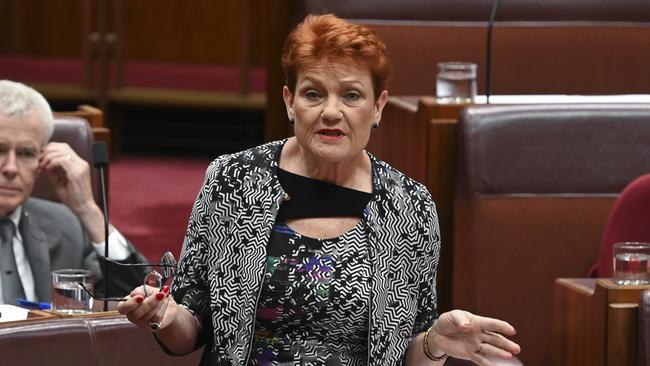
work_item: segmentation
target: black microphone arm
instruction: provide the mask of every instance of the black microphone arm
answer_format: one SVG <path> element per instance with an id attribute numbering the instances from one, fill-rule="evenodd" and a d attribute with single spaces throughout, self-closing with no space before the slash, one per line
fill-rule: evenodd
<path id="1" fill-rule="evenodd" d="M 96 142 L 92 144 L 93 162 L 93 166 L 99 170 L 100 176 L 100 187 L 102 195 L 102 202 L 104 218 L 104 241 L 105 245 L 104 256 L 109 259 L 109 245 L 108 241 L 109 233 L 109 223 L 108 210 L 107 193 L 105 179 L 105 171 L 108 166 L 108 152 L 106 142 Z M 104 296 L 108 298 L 108 284 L 109 280 L 108 261 L 103 261 L 104 283 Z M 103 310 L 108 312 L 108 302 L 104 302 Z"/>
<path id="2" fill-rule="evenodd" d="M 487 33 L 486 62 L 486 78 L 485 83 L 486 87 L 485 91 L 486 99 L 486 103 L 489 104 L 489 101 L 491 89 L 491 69 L 492 47 L 492 32 L 493 26 L 499 6 L 500 0 L 495 0 L 493 5 L 488 23 Z"/>

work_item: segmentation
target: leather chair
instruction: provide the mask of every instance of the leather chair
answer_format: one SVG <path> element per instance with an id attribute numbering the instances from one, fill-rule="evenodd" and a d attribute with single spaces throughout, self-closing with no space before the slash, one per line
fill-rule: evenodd
<path id="1" fill-rule="evenodd" d="M 76 116 L 57 116 L 54 120 L 54 132 L 50 141 L 63 142 L 68 143 L 77 154 L 91 164 L 92 173 L 91 174 L 93 193 L 96 202 L 101 206 L 101 193 L 99 175 L 96 169 L 92 168 L 92 146 L 95 141 L 92 129 L 86 119 Z M 32 196 L 58 202 L 59 200 L 45 172 L 42 172 L 36 181 L 32 194 Z"/>
<path id="2" fill-rule="evenodd" d="M 78 106 L 76 110 L 66 111 L 59 111 L 55 112 L 55 118 L 76 117 L 85 119 L 89 124 L 95 141 L 104 141 L 110 149 L 111 143 L 111 131 L 105 126 L 104 115 L 103 111 L 93 106 L 84 104 Z"/>
<path id="3" fill-rule="evenodd" d="M 631 182 L 621 193 L 614 206 L 609 216 L 603 237 L 598 260 L 594 271 L 591 277 L 612 277 L 613 270 L 612 261 L 612 248 L 614 243 L 621 242 L 650 242 L 650 226 L 648 220 L 650 213 L 650 174 L 645 174 Z"/>
<path id="4" fill-rule="evenodd" d="M 452 248 L 443 245 L 442 251 L 453 250 L 453 306 L 482 315 L 499 318 L 509 322 L 518 330 L 514 339 L 523 347 L 519 357 L 525 365 L 551 365 L 553 282 L 558 277 L 583 277 L 598 257 L 601 238 L 611 208 L 618 194 L 631 180 L 650 170 L 650 105 L 574 105 L 473 106 L 466 109 L 459 120 L 458 142 L 459 146 L 454 209 L 454 242 Z"/>

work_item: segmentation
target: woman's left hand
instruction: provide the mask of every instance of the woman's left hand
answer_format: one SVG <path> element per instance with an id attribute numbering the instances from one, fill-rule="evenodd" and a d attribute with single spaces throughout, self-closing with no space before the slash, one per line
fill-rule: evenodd
<path id="1" fill-rule="evenodd" d="M 505 337 L 516 334 L 515 329 L 508 323 L 497 319 L 484 317 L 460 310 L 452 310 L 441 315 L 431 327 L 429 339 L 431 349 L 436 349 L 453 357 L 471 360 L 479 365 L 493 365 L 490 359 L 498 358 L 509 359 L 520 352 L 520 346 Z"/>

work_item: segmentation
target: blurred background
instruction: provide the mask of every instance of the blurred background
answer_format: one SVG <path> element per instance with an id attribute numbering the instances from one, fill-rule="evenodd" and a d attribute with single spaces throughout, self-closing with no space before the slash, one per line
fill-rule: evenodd
<path id="1" fill-rule="evenodd" d="M 1 0 L 0 5 L 0 77 L 17 80 L 30 84 L 43 93 L 56 111 L 73 110 L 80 104 L 86 103 L 100 108 L 111 131 L 113 152 L 171 152 L 212 155 L 237 150 L 263 141 L 266 44 L 263 31 L 265 19 L 261 2 L 227 0 L 218 2 L 205 0 L 188 1 L 122 0 Z"/>

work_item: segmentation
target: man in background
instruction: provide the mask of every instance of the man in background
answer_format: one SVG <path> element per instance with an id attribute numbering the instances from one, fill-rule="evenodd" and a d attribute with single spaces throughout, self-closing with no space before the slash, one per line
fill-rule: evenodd
<path id="1" fill-rule="evenodd" d="M 33 89 L 23 84 L 0 79 L 0 303 L 15 304 L 17 299 L 44 302 L 51 301 L 51 271 L 65 268 L 86 269 L 92 272 L 96 281 L 95 288 L 103 290 L 103 276 L 99 255 L 104 252 L 104 217 L 92 194 L 89 164 L 75 153 L 67 143 L 48 142 L 54 130 L 51 108 L 43 96 Z M 109 291 L 111 295 L 127 295 L 132 288 L 141 285 L 145 274 L 140 268 L 112 266 Z M 144 258 L 120 233 L 117 229 L 110 225 L 108 238 L 110 258 L 125 263 L 143 262 Z M 42 173 L 49 177 L 61 202 L 57 203 L 30 197 L 37 176 Z"/>

